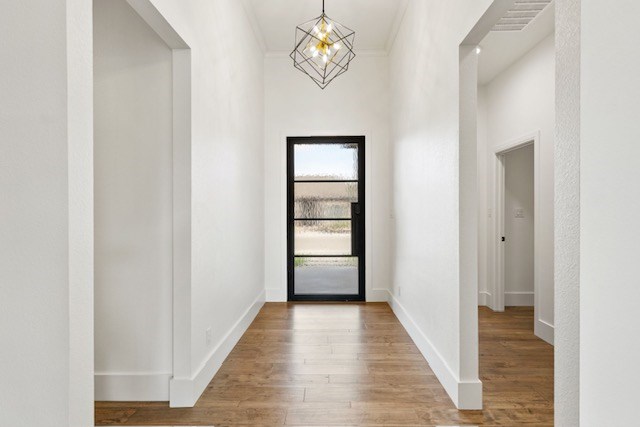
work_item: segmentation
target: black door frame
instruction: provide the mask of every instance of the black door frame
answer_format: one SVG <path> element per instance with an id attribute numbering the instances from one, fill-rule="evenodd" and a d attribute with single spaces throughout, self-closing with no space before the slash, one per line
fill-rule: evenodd
<path id="1" fill-rule="evenodd" d="M 317 137 L 287 137 L 287 243 L 288 301 L 353 301 L 364 302 L 366 298 L 366 270 L 365 266 L 366 250 L 365 244 L 366 214 L 365 149 L 365 136 L 321 136 Z M 356 144 L 358 148 L 358 198 L 359 212 L 356 219 L 351 219 L 355 225 L 352 230 L 356 235 L 352 242 L 357 244 L 358 250 L 359 293 L 355 295 L 295 295 L 294 273 L 295 269 L 294 264 L 295 257 L 294 238 L 294 184 L 295 180 L 294 157 L 294 147 L 301 144 Z M 354 182 L 352 181 L 329 181 L 333 182 Z"/>

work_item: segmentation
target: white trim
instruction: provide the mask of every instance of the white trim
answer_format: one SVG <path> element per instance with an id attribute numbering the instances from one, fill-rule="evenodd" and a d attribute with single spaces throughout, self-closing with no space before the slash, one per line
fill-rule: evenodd
<path id="1" fill-rule="evenodd" d="M 94 375 L 95 381 L 95 401 L 169 401 L 169 381 L 171 377 L 171 373 L 97 373 Z"/>
<path id="2" fill-rule="evenodd" d="M 389 304 L 397 317 L 422 354 L 458 409 L 465 410 L 482 409 L 482 382 L 478 380 L 476 381 L 461 381 L 458 376 L 453 371 L 426 335 L 419 327 L 401 304 L 389 290 Z"/>
<path id="3" fill-rule="evenodd" d="M 169 383 L 170 407 L 174 408 L 179 407 L 193 407 L 219 369 L 226 358 L 253 321 L 264 304 L 265 300 L 265 291 L 263 290 L 240 318 L 228 332 L 216 347 L 211 352 L 203 364 L 197 369 L 197 373 L 188 378 L 172 378 Z"/>
<path id="4" fill-rule="evenodd" d="M 380 302 L 389 302 L 389 298 L 391 291 L 387 289 L 369 289 L 366 300 L 371 303 Z"/>
<path id="5" fill-rule="evenodd" d="M 367 291 L 367 302 L 388 302 L 389 298 L 389 291 L 386 289 L 372 289 Z M 266 289 L 266 302 L 287 302 L 288 298 L 286 289 Z"/>
<path id="6" fill-rule="evenodd" d="M 480 291 L 478 295 L 478 305 L 481 306 L 486 306 L 488 307 L 492 297 L 490 293 L 485 291 Z"/>
<path id="7" fill-rule="evenodd" d="M 505 292 L 505 306 L 510 307 L 533 307 L 535 303 L 534 292 Z"/>
<path id="8" fill-rule="evenodd" d="M 534 324 L 534 334 L 549 344 L 554 345 L 554 340 L 555 330 L 554 326 L 543 320 L 536 318 Z"/>
<path id="9" fill-rule="evenodd" d="M 505 173 L 504 156 L 495 155 L 495 173 L 494 192 L 494 223 L 492 229 L 495 233 L 489 236 L 488 240 L 493 242 L 493 273 L 494 281 L 492 289 L 493 301 L 492 299 L 491 306 L 494 311 L 503 312 L 505 305 L 504 301 L 505 279 L 505 257 L 504 246 L 501 239 L 505 234 L 504 204 L 505 178 Z"/>

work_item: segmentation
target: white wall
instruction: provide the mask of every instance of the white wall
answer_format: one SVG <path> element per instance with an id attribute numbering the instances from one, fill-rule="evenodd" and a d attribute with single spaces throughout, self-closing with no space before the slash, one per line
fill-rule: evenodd
<path id="1" fill-rule="evenodd" d="M 460 292 L 459 201 L 459 74 L 460 58 L 459 45 L 491 3 L 487 1 L 436 0 L 428 2 L 411 1 L 390 55 L 392 144 L 394 162 L 393 173 L 393 206 L 395 213 L 395 244 L 392 306 L 427 358 L 432 367 L 456 404 L 464 407 L 467 397 L 476 405 L 481 394 L 477 370 L 477 353 L 460 351 L 462 347 L 477 348 L 477 336 L 461 341 L 468 323 L 477 325 L 477 319 L 466 318 L 467 313 L 461 311 L 462 301 L 470 296 Z"/>
<path id="2" fill-rule="evenodd" d="M 556 0 L 556 115 L 555 174 L 555 266 L 555 355 L 554 359 L 555 375 L 555 424 L 561 426 L 578 426 L 580 421 L 580 238 L 580 102 L 581 54 L 580 50 L 581 0 Z"/>
<path id="3" fill-rule="evenodd" d="M 495 152 L 502 147 L 534 132 L 539 132 L 539 183 L 538 220 L 539 228 L 536 232 L 539 244 L 539 287 L 536 333 L 549 342 L 553 342 L 554 256 L 554 237 L 553 233 L 554 221 L 554 147 L 555 125 L 555 60 L 554 37 L 550 35 L 513 65 L 499 75 L 479 92 L 480 97 L 487 97 L 479 104 L 486 103 L 486 150 L 484 154 L 486 163 L 485 175 L 479 174 L 479 181 L 485 184 L 480 190 L 480 200 L 486 199 L 487 208 L 481 218 L 480 227 L 488 230 L 485 242 L 480 242 L 481 252 L 486 250 L 486 256 L 480 258 L 486 260 L 487 293 L 492 294 L 495 281 L 493 244 L 497 244 L 493 238 L 497 236 L 495 226 L 495 215 L 487 209 L 495 209 L 494 184 L 495 180 L 496 160 Z"/>
<path id="4" fill-rule="evenodd" d="M 192 193 L 191 294 L 185 297 L 191 301 L 191 333 L 187 366 L 174 367 L 174 373 L 179 368 L 180 374 L 175 376 L 171 386 L 181 404 L 187 405 L 195 402 L 264 301 L 264 71 L 263 55 L 241 2 L 235 0 L 197 1 L 152 0 L 153 4 L 191 49 L 191 88 L 192 140 L 191 159 Z M 211 340 L 206 339 L 207 329 L 211 329 Z"/>
<path id="5" fill-rule="evenodd" d="M 137 120 L 135 132 L 152 131 L 144 125 L 157 120 L 152 138 L 133 146 L 124 142 L 130 161 L 149 149 L 151 144 L 158 145 L 158 152 L 147 158 L 146 177 L 154 177 L 125 192 L 125 198 L 146 185 L 147 197 L 134 200 L 140 208 L 134 213 L 108 212 L 130 225 L 143 208 L 153 210 L 156 214 L 145 222 L 147 228 L 130 237 L 155 247 L 154 254 L 146 252 L 145 266 L 124 265 L 131 273 L 154 281 L 154 307 L 139 315 L 156 327 L 151 337 L 143 323 L 135 332 L 139 342 L 152 347 L 153 359 L 138 358 L 135 363 L 124 354 L 103 360 L 111 368 L 130 369 L 117 379 L 122 389 L 151 390 L 148 395 L 166 394 L 165 384 L 168 374 L 174 373 L 169 385 L 169 397 L 173 406 L 192 406 L 259 309 L 264 299 L 264 186 L 263 182 L 264 100 L 263 52 L 254 34 L 242 2 L 223 0 L 214 2 L 155 0 L 126 0 L 173 49 L 174 100 L 185 89 L 190 95 L 189 104 L 178 106 L 176 111 L 190 116 L 190 125 L 183 129 L 181 124 L 173 123 L 174 138 L 184 130 L 191 137 L 191 149 L 174 149 L 174 166 L 183 169 L 182 156 L 188 152 L 190 188 L 183 187 L 180 180 L 173 182 L 190 202 L 190 220 L 172 225 L 191 236 L 189 249 L 174 245 L 174 262 L 185 260 L 190 272 L 178 272 L 174 263 L 173 338 L 175 344 L 173 360 L 167 350 L 167 317 L 161 316 L 169 306 L 167 276 L 172 271 L 167 269 L 169 217 L 165 215 L 171 202 L 168 191 L 171 164 L 166 137 L 172 125 L 167 102 L 167 52 L 151 33 L 137 34 L 140 41 L 127 50 L 136 62 L 117 83 L 123 87 L 139 78 L 137 66 L 154 75 L 142 86 L 136 84 L 138 92 L 154 91 L 154 111 L 148 112 L 149 122 Z M 175 204 L 173 214 L 189 211 Z M 141 294 L 149 290 L 149 286 L 138 283 Z M 109 155 L 113 155 L 117 147 L 109 147 Z M 130 44 L 133 38 L 126 36 L 130 29 L 123 32 Z M 121 58 L 116 58 L 114 65 L 122 65 Z M 156 86 L 166 93 L 159 97 Z M 123 193 L 105 195 L 120 198 Z M 152 278 L 148 264 L 155 268 Z M 117 186 L 104 183 L 112 191 Z"/>
<path id="6" fill-rule="evenodd" d="M 533 306 L 534 276 L 534 147 L 530 145 L 505 154 L 505 235 L 507 239 L 505 246 L 505 306 Z"/>
<path id="7" fill-rule="evenodd" d="M 96 400 L 169 400 L 169 379 L 172 373 L 172 141 L 172 52 L 160 38 L 124 0 L 95 0 L 94 4 L 95 152 L 95 340 Z"/>
<path id="8" fill-rule="evenodd" d="M 2 344 L 0 357 L 0 424 L 16 426 L 85 426 L 93 424 L 92 261 L 92 130 L 91 5 L 78 0 L 4 2 L 0 16 L 0 37 L 3 41 L 3 53 L 9 56 L 0 62 L 0 168 L 0 284 L 0 340 Z"/>
<path id="9" fill-rule="evenodd" d="M 640 322 L 638 318 L 638 306 L 640 302 L 640 262 L 640 228 L 637 220 L 640 214 L 640 145 L 637 138 L 640 133 L 640 79 L 638 75 L 640 63 L 636 48 L 640 43 L 640 34 L 637 30 L 637 18 L 640 14 L 640 2 L 629 0 L 621 0 L 613 7 L 602 2 L 582 1 L 581 63 L 580 222 L 581 233 L 580 294 L 580 409 L 581 426 L 609 425 L 613 427 L 637 424 L 638 385 L 640 381 L 640 371 L 637 363 L 640 358 Z"/>
<path id="10" fill-rule="evenodd" d="M 381 55 L 362 54 L 358 56 L 350 66 L 349 71 L 332 82 L 323 92 L 306 76 L 294 68 L 289 57 L 284 55 L 268 55 L 265 61 L 265 133 L 266 137 L 265 168 L 266 191 L 265 196 L 265 280 L 268 299 L 272 301 L 287 301 L 286 180 L 286 136 L 345 135 L 366 135 L 366 219 L 367 223 L 366 270 L 366 295 L 368 301 L 386 301 L 388 296 L 390 245 L 390 183 L 388 57 Z"/>

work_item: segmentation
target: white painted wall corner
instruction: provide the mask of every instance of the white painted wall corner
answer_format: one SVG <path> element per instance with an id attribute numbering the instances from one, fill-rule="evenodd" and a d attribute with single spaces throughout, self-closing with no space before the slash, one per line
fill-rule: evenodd
<path id="1" fill-rule="evenodd" d="M 263 289 L 258 296 L 250 306 L 215 348 L 211 352 L 204 362 L 197 371 L 191 378 L 171 378 L 169 388 L 170 406 L 174 408 L 181 407 L 193 407 L 200 397 L 221 366 L 224 361 L 258 314 L 265 302 L 265 292 Z"/>
<path id="2" fill-rule="evenodd" d="M 465 410 L 471 410 L 482 409 L 482 383 L 479 379 L 475 381 L 461 381 L 458 376 L 452 371 L 450 367 L 422 330 L 389 290 L 389 304 L 397 317 L 408 333 L 422 354 L 458 409 Z"/>

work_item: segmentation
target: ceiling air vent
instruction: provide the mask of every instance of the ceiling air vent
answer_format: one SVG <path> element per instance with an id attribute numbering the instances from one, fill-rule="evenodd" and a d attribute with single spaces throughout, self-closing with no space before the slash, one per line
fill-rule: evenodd
<path id="1" fill-rule="evenodd" d="M 516 0 L 516 2 L 503 18 L 501 18 L 493 28 L 492 31 L 521 31 L 543 11 L 553 0 Z"/>

